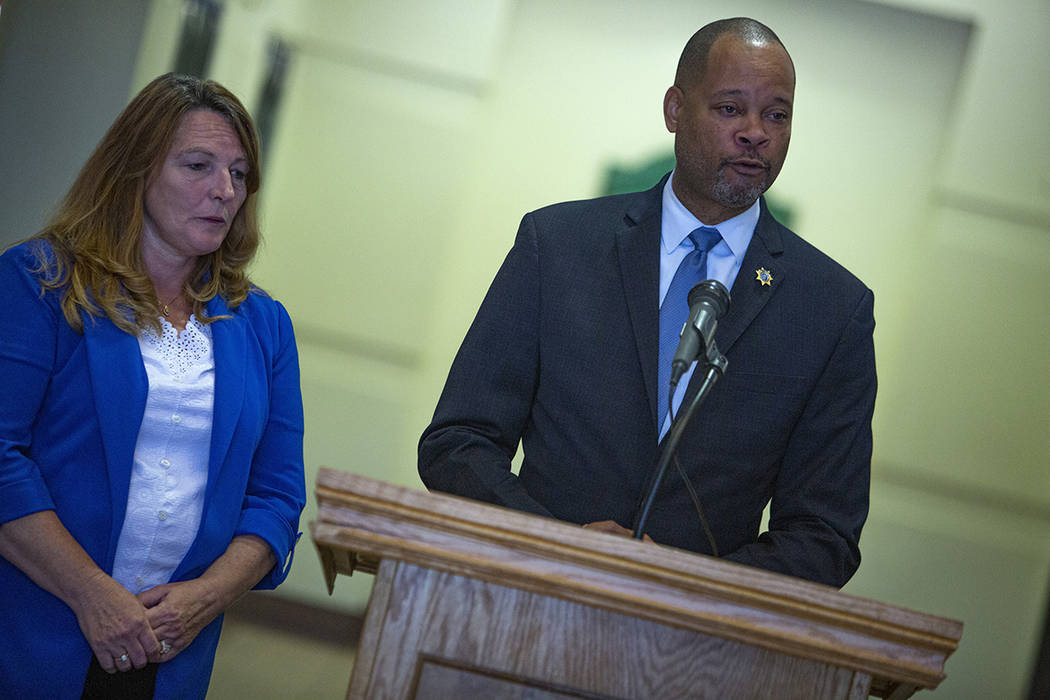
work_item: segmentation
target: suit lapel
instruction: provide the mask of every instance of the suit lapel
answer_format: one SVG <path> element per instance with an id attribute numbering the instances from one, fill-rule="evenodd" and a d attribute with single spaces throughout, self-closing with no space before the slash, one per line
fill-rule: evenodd
<path id="1" fill-rule="evenodd" d="M 122 331 L 108 319 L 82 314 L 90 380 L 103 446 L 113 514 L 113 525 L 110 535 L 110 557 L 113 552 L 123 524 L 123 515 L 126 511 L 128 493 L 136 443 L 144 412 L 148 390 L 148 382 L 137 337 Z"/>
<path id="2" fill-rule="evenodd" d="M 786 267 L 783 263 L 783 243 L 780 224 L 771 216 L 762 198 L 760 217 L 737 276 L 730 291 L 731 303 L 725 317 L 719 321 L 715 336 L 715 342 L 721 354 L 726 354 L 777 291 L 787 275 Z M 684 407 L 698 391 L 704 372 L 694 371 L 683 400 Z M 771 274 L 770 284 L 766 285 L 757 279 L 757 273 L 762 268 Z M 727 371 L 732 371 L 731 364 Z"/>
<path id="3" fill-rule="evenodd" d="M 754 319 L 783 282 L 787 272 L 783 263 L 783 245 L 779 223 L 774 220 L 762 199 L 760 217 L 738 274 L 731 290 L 731 304 L 726 316 L 720 321 L 715 336 L 717 346 L 723 354 L 727 352 Z M 771 282 L 767 285 L 762 284 L 756 277 L 761 268 L 771 273 Z"/>
<path id="4" fill-rule="evenodd" d="M 211 324 L 215 365 L 215 385 L 206 506 L 209 501 L 219 470 L 225 462 L 240 415 L 244 398 L 245 381 L 246 322 L 242 316 L 230 311 L 222 299 L 216 295 L 207 305 L 207 314 L 212 317 L 223 315 L 230 316 Z"/>
<path id="5" fill-rule="evenodd" d="M 662 192 L 667 176 L 626 210 L 625 225 L 617 234 L 616 243 L 630 323 L 634 334 L 653 424 L 656 425 L 657 383 L 657 370 L 659 346 L 659 246 L 661 231 Z"/>

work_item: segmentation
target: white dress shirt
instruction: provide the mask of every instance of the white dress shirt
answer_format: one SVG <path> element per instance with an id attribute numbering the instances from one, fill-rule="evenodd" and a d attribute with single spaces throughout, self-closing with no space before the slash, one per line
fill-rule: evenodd
<path id="1" fill-rule="evenodd" d="M 207 479 L 214 396 L 214 359 L 210 329 L 192 316 L 181 333 L 162 318 L 163 335 L 158 337 L 152 329 L 143 330 L 138 338 L 149 385 L 144 415 L 136 444 L 126 514 L 117 547 L 113 577 L 134 594 L 167 582 L 193 543 L 200 525 Z"/>

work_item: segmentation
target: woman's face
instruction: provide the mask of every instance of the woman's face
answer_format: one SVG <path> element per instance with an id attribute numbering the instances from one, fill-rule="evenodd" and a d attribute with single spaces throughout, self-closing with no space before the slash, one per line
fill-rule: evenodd
<path id="1" fill-rule="evenodd" d="M 246 175 L 249 164 L 236 131 L 221 114 L 208 110 L 196 110 L 186 114 L 178 125 L 172 146 L 159 169 L 150 179 L 145 195 L 143 254 L 149 268 L 153 264 L 185 264 L 200 256 L 210 254 L 219 248 L 246 197 Z"/>

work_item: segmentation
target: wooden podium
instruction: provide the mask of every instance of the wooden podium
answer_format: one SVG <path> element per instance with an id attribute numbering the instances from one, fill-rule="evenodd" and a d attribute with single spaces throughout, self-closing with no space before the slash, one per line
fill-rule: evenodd
<path id="1" fill-rule="evenodd" d="M 348 690 L 350 699 L 494 698 L 520 700 L 582 698 L 651 699 L 676 698 L 903 698 L 942 681 L 945 658 L 957 647 L 963 624 L 842 593 L 835 589 L 696 554 L 588 530 L 569 524 L 455 497 L 409 489 L 345 472 L 322 468 L 317 479 L 318 520 L 311 525 L 330 592 L 337 574 L 377 573 Z"/>

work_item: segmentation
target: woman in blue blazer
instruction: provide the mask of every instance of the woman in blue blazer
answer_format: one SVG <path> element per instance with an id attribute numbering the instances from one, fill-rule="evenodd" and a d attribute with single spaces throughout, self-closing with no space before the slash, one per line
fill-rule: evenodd
<path id="1" fill-rule="evenodd" d="M 258 142 L 252 120 L 235 96 L 213 82 L 169 74 L 152 81 L 123 111 L 84 167 L 55 217 L 42 233 L 0 255 L 0 388 L 0 620 L 0 697 L 205 697 L 224 610 L 250 588 L 274 588 L 287 576 L 305 497 L 302 451 L 303 422 L 296 345 L 285 308 L 250 283 L 244 271 L 257 247 Z"/>

